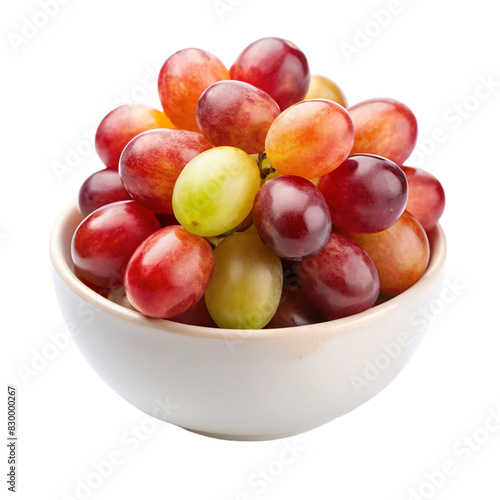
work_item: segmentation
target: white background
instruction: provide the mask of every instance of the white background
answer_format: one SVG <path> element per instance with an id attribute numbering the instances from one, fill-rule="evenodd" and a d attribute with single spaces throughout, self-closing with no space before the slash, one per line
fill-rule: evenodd
<path id="1" fill-rule="evenodd" d="M 469 2 L 418 0 L 309 1 L 221 0 L 217 11 L 212 0 L 180 1 L 69 0 L 45 21 L 38 0 L 25 0 L 3 3 L 1 21 L 0 267 L 3 392 L 9 382 L 18 387 L 18 499 L 84 498 L 76 486 L 96 470 L 93 465 L 121 453 L 121 463 L 86 496 L 93 499 L 130 498 L 232 500 L 247 498 L 280 499 L 407 500 L 413 488 L 423 499 L 500 499 L 500 430 L 483 431 L 490 413 L 500 411 L 498 226 L 500 79 L 498 18 L 491 0 Z M 433 321 L 418 352 L 404 372 L 383 393 L 350 414 L 296 438 L 297 458 L 280 469 L 276 462 L 288 440 L 244 443 L 208 439 L 158 421 L 154 429 L 147 417 L 121 399 L 98 379 L 71 341 L 52 353 L 53 338 L 67 338 L 52 288 L 47 239 L 56 215 L 75 198 L 80 183 L 101 166 L 89 140 L 102 117 L 115 106 L 127 100 L 160 106 L 151 77 L 170 54 L 185 47 L 202 47 L 218 55 L 228 67 L 246 44 L 265 35 L 291 39 L 307 54 L 312 72 L 328 75 L 343 87 L 350 104 L 372 97 L 390 96 L 409 104 L 419 120 L 419 154 L 413 161 L 440 178 L 447 192 L 447 209 L 442 221 L 448 240 L 447 279 L 453 298 Z M 258 489 L 251 478 L 267 467 L 280 472 Z M 453 463 L 453 473 L 443 478 L 438 472 L 445 461 Z M 70 170 L 58 176 L 54 165 L 67 163 L 72 153 Z M 436 128 L 445 134 L 440 144 L 431 144 Z M 347 57 L 342 44 L 353 44 L 356 52 Z M 29 32 L 26 19 L 45 25 Z M 144 425 L 140 438 L 130 439 L 136 426 Z M 0 421 L 6 432 L 5 393 Z M 19 373 L 25 366 L 35 370 L 29 377 Z M 376 14 L 392 8 L 390 18 Z M 467 435 L 482 442 L 466 444 Z M 0 458 L 6 464 L 6 447 Z"/>

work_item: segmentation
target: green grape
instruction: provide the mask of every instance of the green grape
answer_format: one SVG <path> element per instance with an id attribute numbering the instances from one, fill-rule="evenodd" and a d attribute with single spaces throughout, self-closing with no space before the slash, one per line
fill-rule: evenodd
<path id="1" fill-rule="evenodd" d="M 232 230 L 244 220 L 252 208 L 255 196 L 260 186 L 260 171 L 254 160 L 242 150 L 232 147 L 223 147 L 211 148 L 192 159 L 183 169 L 174 186 L 172 201 L 174 214 L 177 219 L 187 230 L 196 235 L 208 237 L 220 235 Z"/>
<path id="2" fill-rule="evenodd" d="M 258 235 L 249 233 L 237 233 L 223 239 L 221 243 L 214 249 L 214 272 L 210 283 L 205 295 L 206 304 L 210 314 L 219 327 L 223 328 L 244 329 L 261 329 L 271 320 L 277 309 L 280 301 L 283 281 L 283 272 L 280 258 L 276 255 L 263 244 Z"/>

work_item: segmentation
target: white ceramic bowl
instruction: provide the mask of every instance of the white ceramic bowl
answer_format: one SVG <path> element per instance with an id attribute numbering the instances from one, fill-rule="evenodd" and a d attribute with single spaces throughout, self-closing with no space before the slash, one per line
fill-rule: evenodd
<path id="1" fill-rule="evenodd" d="M 247 440 L 273 439 L 295 435 L 326 423 L 356 408 L 377 394 L 397 376 L 417 349 L 427 324 L 419 314 L 420 307 L 426 308 L 441 290 L 446 252 L 445 236 L 440 226 L 430 234 L 431 258 L 426 274 L 410 289 L 382 304 L 350 317 L 310 326 L 268 330 L 232 330 L 198 327 L 149 318 L 105 299 L 81 283 L 72 272 L 70 253 L 71 236 L 82 218 L 75 206 L 71 206 L 60 215 L 51 233 L 50 248 L 56 292 L 65 321 L 78 347 L 91 366 L 107 385 L 137 408 L 148 414 L 197 433 L 226 439 Z"/>

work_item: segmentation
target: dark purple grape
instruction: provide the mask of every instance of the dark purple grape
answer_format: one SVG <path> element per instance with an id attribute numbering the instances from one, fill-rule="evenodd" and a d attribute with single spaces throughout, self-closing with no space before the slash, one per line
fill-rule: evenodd
<path id="1" fill-rule="evenodd" d="M 270 37 L 257 40 L 246 47 L 236 60 L 230 69 L 230 79 L 247 82 L 267 92 L 278 104 L 282 110 L 303 99 L 307 92 L 310 81 L 310 72 L 306 56 L 296 45 L 282 38 Z"/>
<path id="2" fill-rule="evenodd" d="M 258 233 L 264 243 L 279 256 L 285 259 L 298 261 L 309 258 L 319 253 L 328 242 L 331 231 L 331 220 L 327 203 L 318 188 L 306 179 L 296 176 L 282 176 L 271 179 L 263 184 L 257 193 L 254 203 L 253 218 Z"/>
<path id="3" fill-rule="evenodd" d="M 292 285 L 284 283 L 280 302 L 277 310 L 270 322 L 264 328 L 278 328 L 300 326 L 323 322 L 328 320 L 325 314 L 314 307 L 308 300 L 302 290 Z"/>
<path id="4" fill-rule="evenodd" d="M 374 305 L 379 295 L 379 279 L 376 267 L 368 255 L 359 245 L 343 235 L 333 233 L 324 249 L 317 255 L 309 259 L 296 263 L 296 267 L 301 289 L 312 304 L 326 314 L 330 319 L 334 319 L 347 316 L 364 311 Z"/>
<path id="5" fill-rule="evenodd" d="M 114 202 L 121 201 L 130 200 L 131 196 L 126 190 L 117 171 L 110 169 L 104 169 L 94 173 L 87 178 L 80 187 L 78 199 L 78 207 L 81 214 L 85 217 L 97 209 L 103 206 Z"/>
<path id="6" fill-rule="evenodd" d="M 379 156 L 364 154 L 358 154 L 349 157 L 336 169 L 321 178 L 318 186 L 329 206 L 333 225 L 357 233 L 373 233 L 382 231 L 390 227 L 399 219 L 405 208 L 408 198 L 408 186 L 405 174 L 394 162 Z"/>

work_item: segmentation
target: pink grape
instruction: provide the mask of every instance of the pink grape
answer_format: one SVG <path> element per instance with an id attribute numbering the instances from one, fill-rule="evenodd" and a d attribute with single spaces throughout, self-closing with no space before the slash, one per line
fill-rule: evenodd
<path id="1" fill-rule="evenodd" d="M 400 165 L 409 157 L 416 144 L 418 127 L 416 118 L 408 106 L 394 99 L 386 98 L 377 98 L 364 101 L 348 108 L 354 126 L 355 138 L 351 154 L 366 153 L 385 157 Z"/>
<path id="2" fill-rule="evenodd" d="M 280 112 L 279 106 L 267 93 L 247 83 L 233 80 L 227 80 L 214 83 L 208 87 L 199 99 L 197 107 L 197 120 L 201 131 L 208 141 L 215 146 L 234 146 L 250 154 L 255 154 L 264 151 L 266 134 L 271 124 Z"/>
<path id="3" fill-rule="evenodd" d="M 437 224 L 444 211 L 445 205 L 445 193 L 442 184 L 435 176 L 421 168 L 414 168 L 407 166 L 403 166 L 402 169 L 407 178 L 409 191 L 407 209 L 421 224 L 426 231 L 432 230 Z"/>

